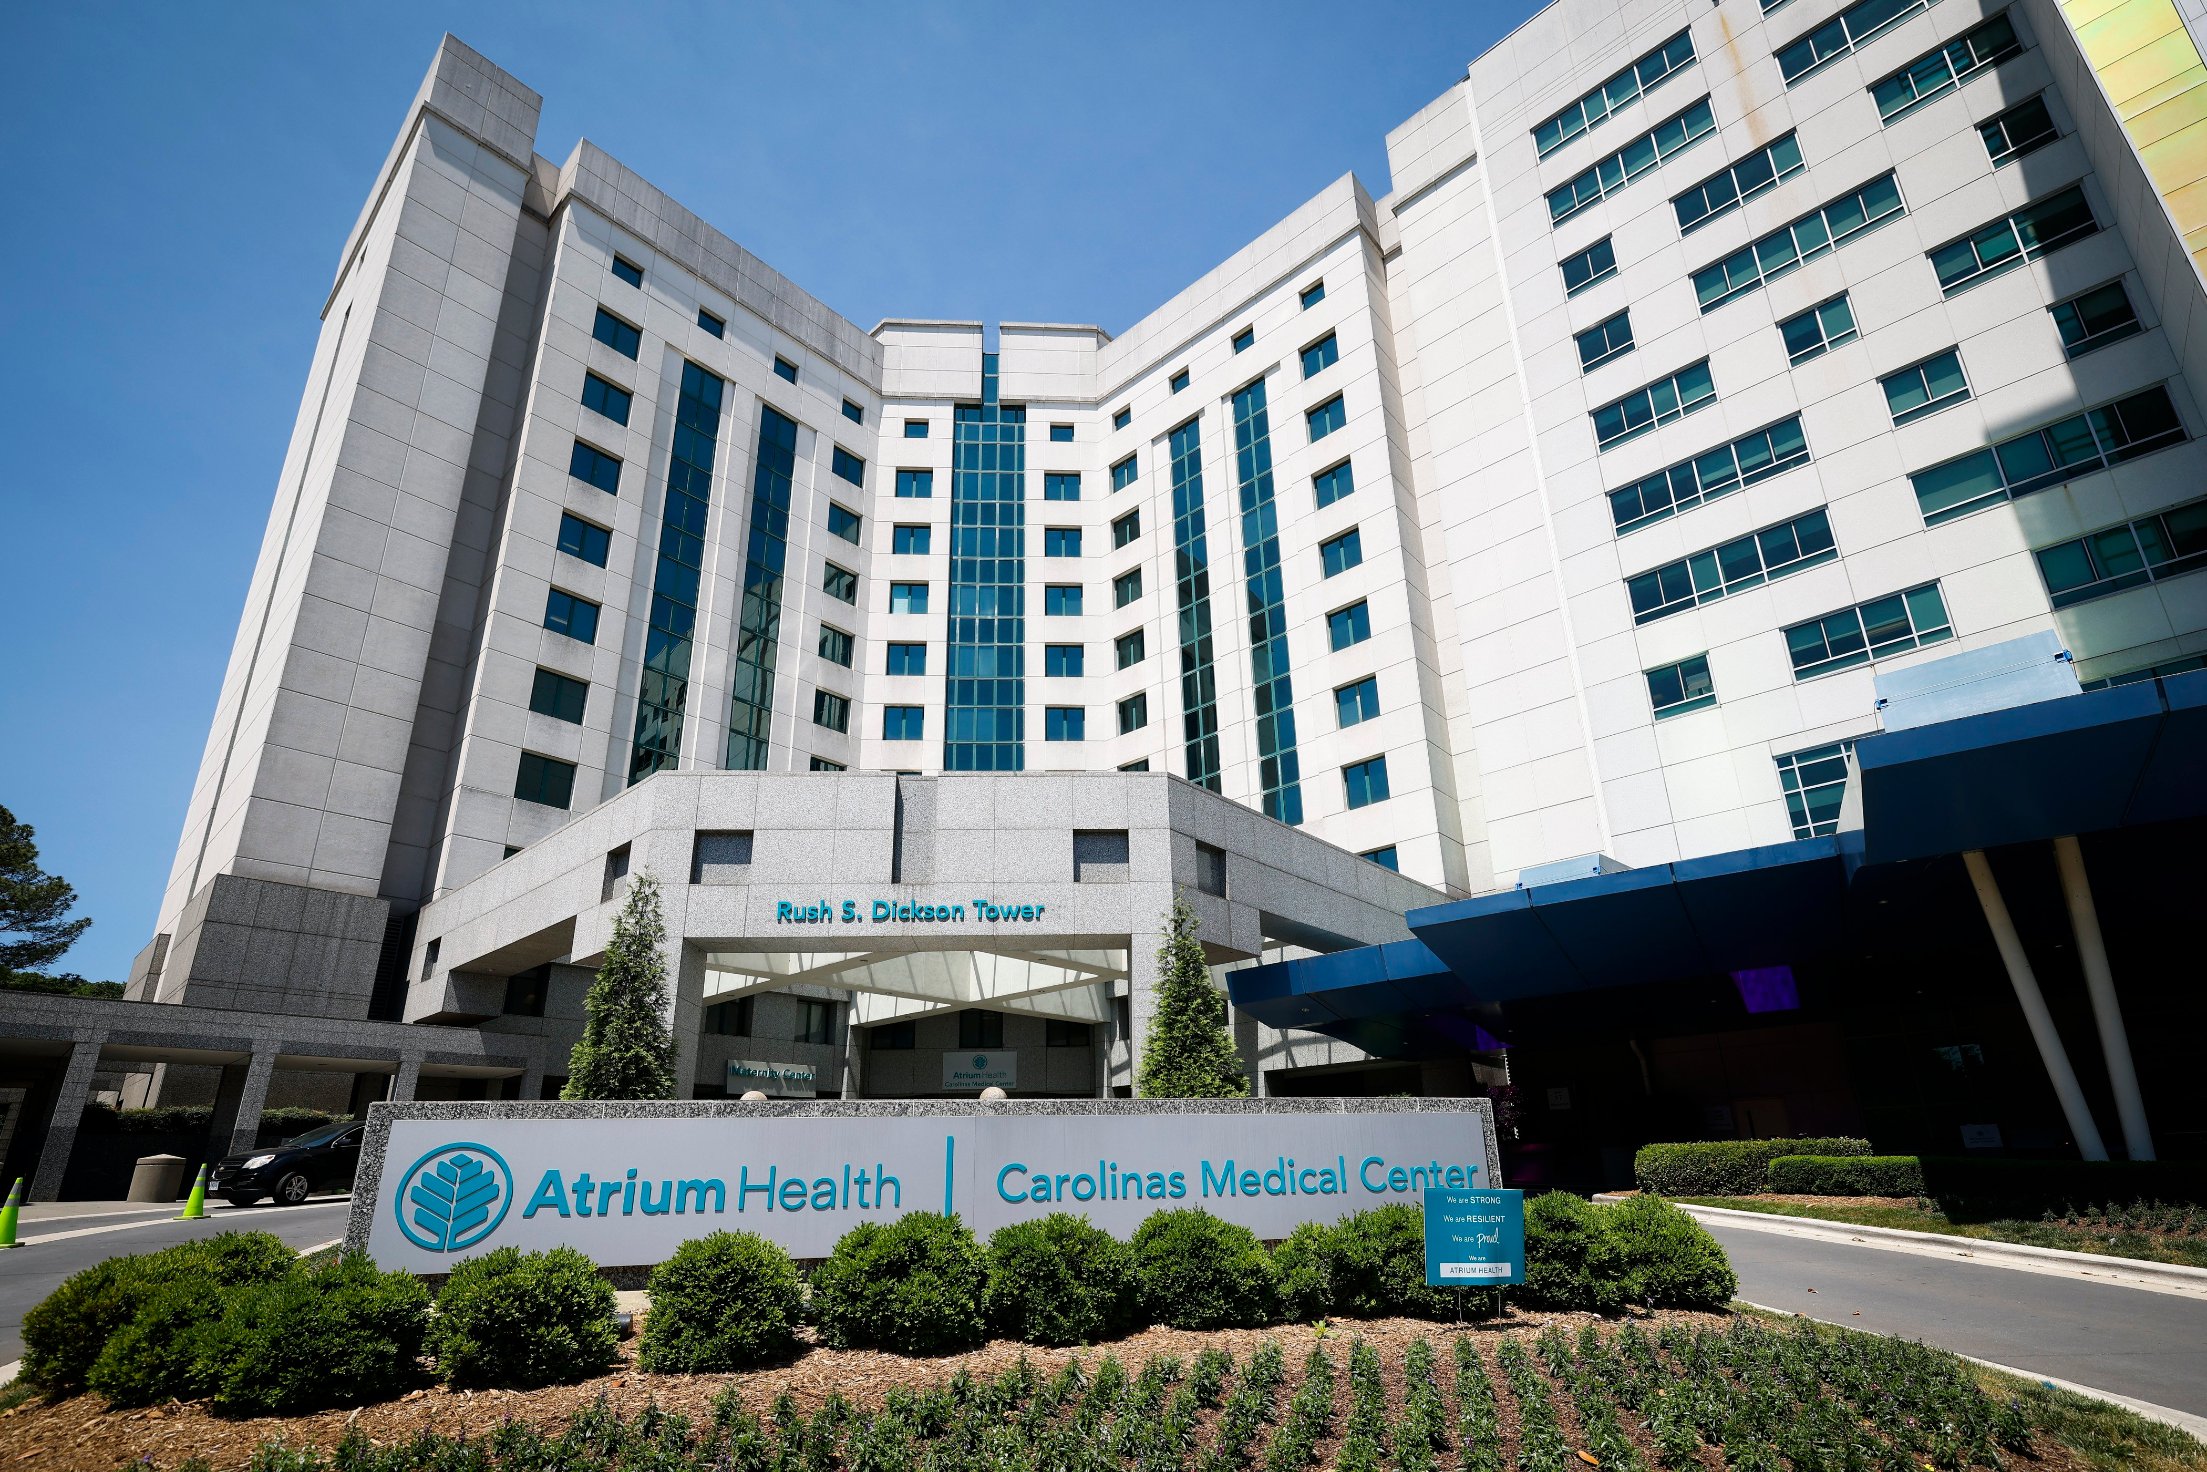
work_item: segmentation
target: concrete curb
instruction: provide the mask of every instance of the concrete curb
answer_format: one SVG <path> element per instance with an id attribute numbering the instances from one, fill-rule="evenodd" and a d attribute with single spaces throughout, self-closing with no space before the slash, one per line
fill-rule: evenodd
<path id="1" fill-rule="evenodd" d="M 1893 1250 L 1904 1250 L 2026 1271 L 2074 1276 L 2114 1285 L 2207 1299 L 2207 1269 L 1918 1231 L 1857 1225 L 1817 1218 L 1681 1204 L 1680 1209 L 1704 1221 L 1743 1228 Z M 1626 1200 L 1622 1195 L 1602 1194 L 1592 1198 L 1600 1203 Z"/>

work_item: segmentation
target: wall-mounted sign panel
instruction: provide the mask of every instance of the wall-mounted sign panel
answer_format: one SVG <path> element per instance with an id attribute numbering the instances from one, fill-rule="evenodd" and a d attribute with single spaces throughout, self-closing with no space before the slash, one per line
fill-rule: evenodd
<path id="1" fill-rule="evenodd" d="M 987 1052 L 947 1052 L 943 1058 L 943 1091 L 948 1092 L 977 1092 L 993 1085 L 1009 1092 L 1017 1088 L 1017 1051 L 991 1051 Z"/>
<path id="2" fill-rule="evenodd" d="M 770 1098 L 810 1099 L 817 1097 L 818 1071 L 813 1064 L 742 1059 L 730 1059 L 726 1066 L 726 1086 L 729 1096 L 738 1098 L 750 1091 L 764 1092 Z"/>

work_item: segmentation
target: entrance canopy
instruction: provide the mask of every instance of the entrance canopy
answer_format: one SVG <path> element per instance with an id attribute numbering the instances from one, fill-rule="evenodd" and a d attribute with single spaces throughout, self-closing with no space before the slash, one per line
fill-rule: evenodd
<path id="1" fill-rule="evenodd" d="M 803 983 L 852 990 L 860 1025 L 909 1019 L 976 1006 L 1061 1020 L 1100 1023 L 1110 1018 L 1110 984 L 1127 977 L 1128 953 L 1124 947 L 1085 948 L 820 951 L 708 951 L 704 999 L 708 1004 Z"/>

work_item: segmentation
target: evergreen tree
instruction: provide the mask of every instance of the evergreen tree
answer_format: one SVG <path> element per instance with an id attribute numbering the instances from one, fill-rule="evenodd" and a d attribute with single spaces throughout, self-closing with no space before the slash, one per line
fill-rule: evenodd
<path id="1" fill-rule="evenodd" d="M 40 870 L 33 828 L 18 821 L 8 809 L 0 806 L 0 972 L 31 971 L 61 957 L 91 923 L 90 918 L 65 919 L 77 896 L 68 881 Z"/>
<path id="2" fill-rule="evenodd" d="M 1226 1000 L 1210 983 L 1203 951 L 1195 936 L 1200 920 L 1186 900 L 1176 893 L 1164 945 L 1160 948 L 1157 1004 L 1146 1036 L 1138 1084 L 1144 1098 L 1240 1098 L 1250 1094 L 1249 1082 L 1226 1026 Z"/>
<path id="3" fill-rule="evenodd" d="M 584 1035 L 572 1050 L 568 1079 L 561 1096 L 568 1100 L 670 1099 L 676 1097 L 676 1046 L 666 1019 L 669 995 L 664 963 L 665 929 L 657 880 L 647 870 L 633 879 L 587 1000 Z"/>

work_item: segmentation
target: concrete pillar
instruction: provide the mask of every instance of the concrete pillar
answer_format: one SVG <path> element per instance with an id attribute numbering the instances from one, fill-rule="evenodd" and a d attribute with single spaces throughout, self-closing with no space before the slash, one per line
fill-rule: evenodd
<path id="1" fill-rule="evenodd" d="M 843 1021 L 844 1039 L 844 1070 L 841 1093 L 845 1100 L 864 1098 L 864 1083 L 862 1067 L 863 1050 L 860 1045 L 860 1029 L 856 1022 L 856 1007 L 846 1004 Z"/>
<path id="2" fill-rule="evenodd" d="M 2082 1092 L 2029 961 L 1984 853 L 1978 849 L 1963 853 L 1965 865 L 2069 1127 L 2084 1159 L 2094 1162 L 2108 1159 L 2107 1151 Z"/>
<path id="3" fill-rule="evenodd" d="M 347 1113 L 356 1118 L 364 1118 L 370 1105 L 385 1098 L 392 1078 L 382 1073 L 363 1072 L 355 1074 L 347 1107 Z"/>
<path id="4" fill-rule="evenodd" d="M 517 1100 L 524 1102 L 540 1101 L 542 1095 L 545 1070 L 540 1059 L 532 1055 L 519 1078 Z"/>
<path id="5" fill-rule="evenodd" d="M 273 1048 L 254 1050 L 245 1064 L 224 1066 L 208 1146 L 219 1156 L 251 1152 L 255 1146 L 276 1057 Z"/>
<path id="6" fill-rule="evenodd" d="M 418 1056 L 402 1056 L 387 1099 L 393 1103 L 412 1102 L 416 1095 L 422 1062 Z"/>
<path id="7" fill-rule="evenodd" d="M 71 1045 L 41 1151 L 29 1188 L 29 1200 L 39 1202 L 58 1200 L 83 1113 L 90 1098 L 104 1035 L 94 1034 Z"/>
<path id="8" fill-rule="evenodd" d="M 1157 1007 L 1161 974 L 1158 953 L 1164 939 L 1160 933 L 1132 935 L 1129 946 L 1127 1030 L 1124 1037 L 1128 1050 L 1126 1070 L 1123 1074 L 1114 1071 L 1113 1083 L 1130 1085 L 1138 1098 L 1143 1050 Z"/>
<path id="9" fill-rule="evenodd" d="M 703 1024 L 703 998 L 706 979 L 704 952 L 683 944 L 679 936 L 671 933 L 664 956 L 670 1003 L 668 1020 L 675 1046 L 675 1098 L 686 1099 L 693 1097 Z"/>
<path id="10" fill-rule="evenodd" d="M 2079 842 L 2075 836 L 2064 836 L 2053 841 L 2063 889 L 2129 1158 L 2135 1161 L 2155 1160 L 2156 1156 L 2124 1023 Z"/>

